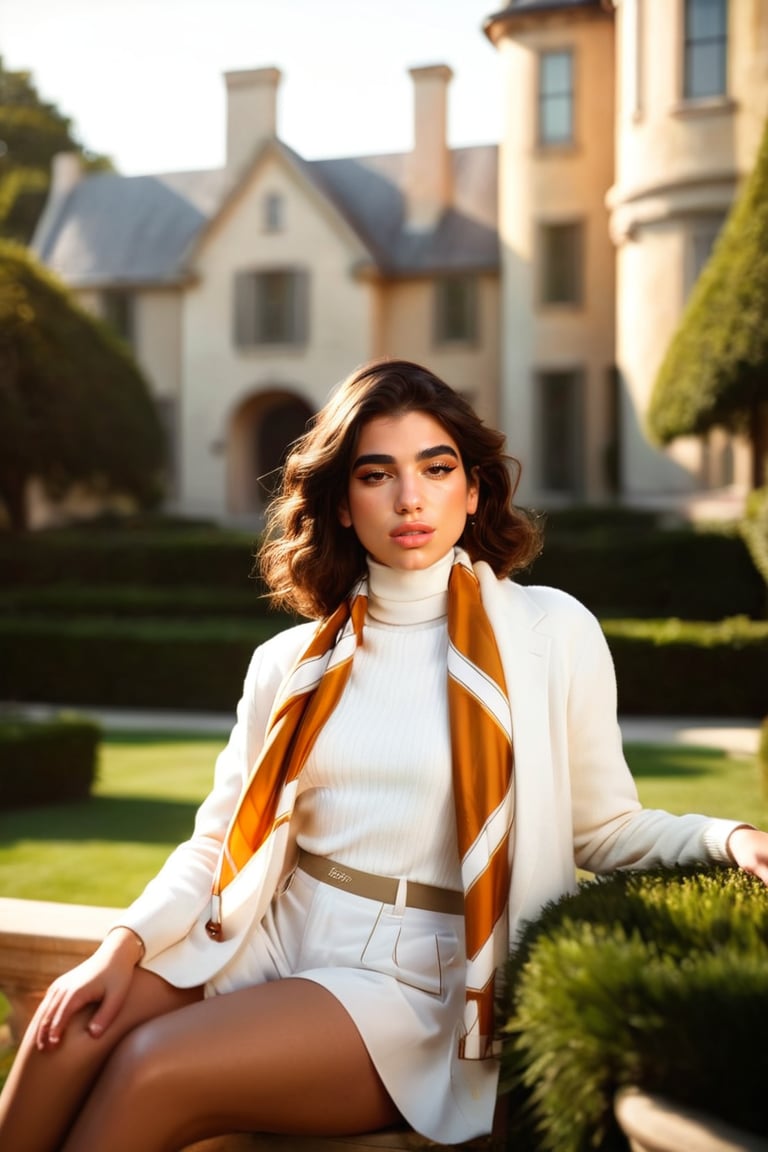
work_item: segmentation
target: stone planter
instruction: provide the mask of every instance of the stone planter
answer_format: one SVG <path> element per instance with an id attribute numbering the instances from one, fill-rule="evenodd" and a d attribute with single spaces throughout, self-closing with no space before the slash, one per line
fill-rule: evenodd
<path id="1" fill-rule="evenodd" d="M 632 1152 L 768 1152 L 768 1140 L 725 1123 L 710 1115 L 682 1107 L 660 1096 L 648 1094 L 634 1088 L 626 1088 L 616 1095 L 615 1112 L 618 1123 L 628 1139 Z"/>

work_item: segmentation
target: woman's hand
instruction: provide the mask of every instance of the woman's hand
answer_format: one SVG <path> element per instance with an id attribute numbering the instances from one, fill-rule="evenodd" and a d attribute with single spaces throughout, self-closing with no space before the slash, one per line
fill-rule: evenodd
<path id="1" fill-rule="evenodd" d="M 76 1012 L 92 1004 L 98 1005 L 88 1024 L 87 1031 L 97 1039 L 113 1021 L 125 1001 L 135 968 L 144 952 L 140 937 L 127 928 L 119 927 L 112 930 L 92 956 L 53 982 L 47 991 L 38 1010 L 35 1040 L 38 1050 L 55 1049 Z"/>
<path id="2" fill-rule="evenodd" d="M 727 846 L 729 852 L 737 866 L 761 879 L 768 886 L 768 832 L 764 832 L 749 826 L 740 826 L 733 831 L 728 838 Z"/>

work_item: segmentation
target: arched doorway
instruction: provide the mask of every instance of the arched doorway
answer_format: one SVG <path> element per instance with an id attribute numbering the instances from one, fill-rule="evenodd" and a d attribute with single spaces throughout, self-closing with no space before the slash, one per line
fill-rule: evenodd
<path id="1" fill-rule="evenodd" d="M 239 405 L 233 415 L 230 427 L 229 474 L 229 509 L 235 515 L 261 514 L 279 480 L 279 473 L 290 444 L 304 432 L 314 410 L 300 397 L 287 391 L 270 390 L 253 395 Z"/>

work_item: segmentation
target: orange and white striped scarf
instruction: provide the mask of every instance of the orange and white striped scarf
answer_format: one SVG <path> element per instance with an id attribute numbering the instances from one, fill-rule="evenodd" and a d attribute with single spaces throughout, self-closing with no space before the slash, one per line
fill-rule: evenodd
<path id="1" fill-rule="evenodd" d="M 479 1060 L 494 1054 L 493 1006 L 495 973 L 504 960 L 508 947 L 506 911 L 510 884 L 510 840 L 514 812 L 511 722 L 503 668 L 492 629 L 482 604 L 478 582 L 467 554 L 458 549 L 448 585 L 448 689 L 453 783 L 464 896 L 467 965 L 465 1027 L 459 1055 Z M 220 933 L 220 894 L 277 827 L 290 819 L 298 776 L 322 727 L 343 695 L 357 645 L 362 642 L 367 602 L 367 579 L 362 579 L 345 602 L 320 625 L 292 671 L 271 718 L 262 753 L 242 793 L 223 845 L 213 891 L 214 915 L 208 929 L 214 937 Z"/>

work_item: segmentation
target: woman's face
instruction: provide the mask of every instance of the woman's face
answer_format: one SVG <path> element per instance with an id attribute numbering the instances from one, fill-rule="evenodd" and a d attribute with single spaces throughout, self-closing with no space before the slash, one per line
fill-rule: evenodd
<path id="1" fill-rule="evenodd" d="M 414 411 L 399 415 L 375 417 L 362 427 L 351 467 L 347 497 L 338 511 L 342 525 L 353 528 L 361 544 L 373 558 L 384 565 L 405 570 L 424 569 L 445 555 L 455 544 L 463 532 L 467 516 L 474 514 L 478 501 L 478 485 L 475 477 L 466 475 L 456 443 L 440 422 L 426 412 Z"/>

